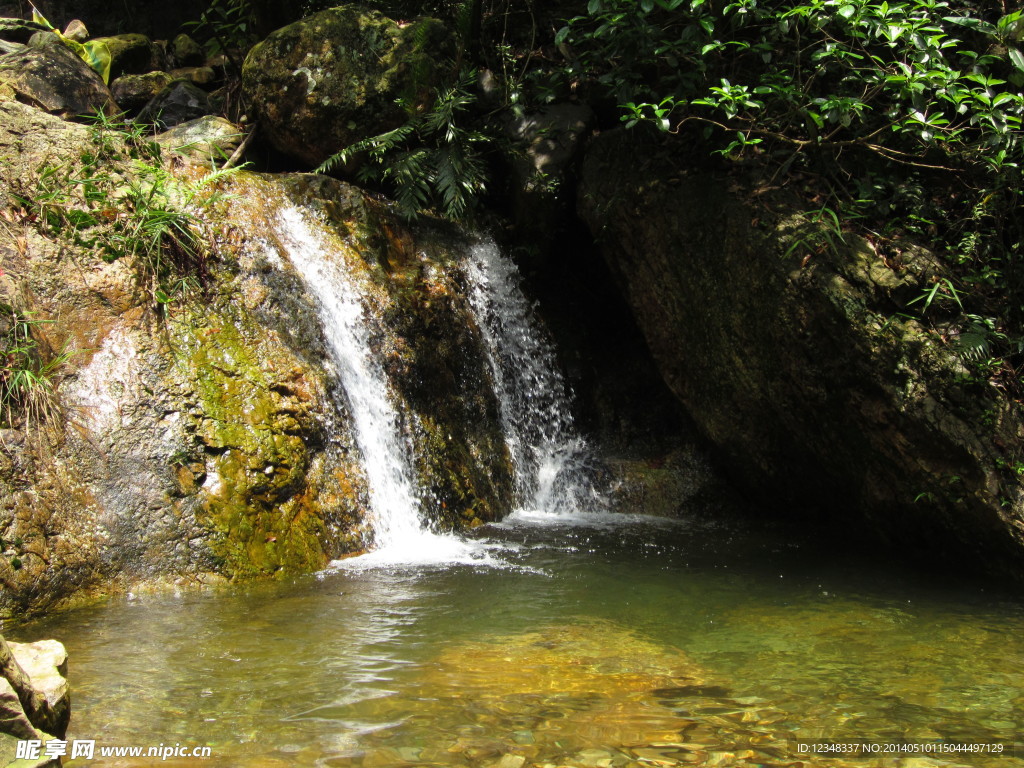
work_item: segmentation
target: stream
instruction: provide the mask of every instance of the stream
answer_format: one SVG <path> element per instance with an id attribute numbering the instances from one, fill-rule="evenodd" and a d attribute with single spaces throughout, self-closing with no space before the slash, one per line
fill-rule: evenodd
<path id="1" fill-rule="evenodd" d="M 1002 744 L 1003 756 L 963 754 L 894 764 L 1023 766 L 1021 718 L 1024 713 L 1024 607 L 978 588 L 933 584 L 898 567 L 836 557 L 783 531 L 743 522 L 669 521 L 636 515 L 520 513 L 504 523 L 483 527 L 463 541 L 480 561 L 369 567 L 350 560 L 314 576 L 224 591 L 137 595 L 18 627 L 14 640 L 56 637 L 68 646 L 74 704 L 70 738 L 95 739 L 98 745 L 209 745 L 216 766 L 512 766 L 788 765 L 801 758 L 800 742 L 867 740 L 885 742 Z M 874 760 L 817 757 L 805 765 L 882 765 Z M 109 758 L 100 765 L 176 764 L 174 760 Z M 203 763 L 181 757 L 179 766 Z"/>

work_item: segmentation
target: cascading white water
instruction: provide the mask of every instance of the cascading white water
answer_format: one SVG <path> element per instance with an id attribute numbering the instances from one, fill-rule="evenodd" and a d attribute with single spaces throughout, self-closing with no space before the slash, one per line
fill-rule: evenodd
<path id="1" fill-rule="evenodd" d="M 370 340 L 372 334 L 357 278 L 365 265 L 337 249 L 302 212 L 292 206 L 281 207 L 275 229 L 286 256 L 317 301 L 319 313 L 341 387 L 348 402 L 355 441 L 361 453 L 369 492 L 370 520 L 373 530 L 372 554 L 336 563 L 353 568 L 406 564 L 449 563 L 493 564 L 486 543 L 468 543 L 454 536 L 432 533 L 422 521 L 412 445 L 404 434 L 385 373 L 373 355 Z"/>
<path id="2" fill-rule="evenodd" d="M 570 513 L 591 511 L 596 503 L 596 495 L 586 475 L 587 446 L 573 424 L 568 386 L 560 372 L 552 343 L 521 289 L 518 269 L 492 240 L 484 240 L 471 245 L 465 264 L 470 302 L 482 334 L 507 443 L 514 464 L 517 504 L 521 512 Z"/>
<path id="3" fill-rule="evenodd" d="M 297 208 L 286 207 L 279 212 L 278 234 L 287 251 L 287 256 L 317 300 L 337 374 L 349 402 L 356 442 L 362 454 L 369 491 L 376 548 L 406 547 L 422 535 L 411 447 L 401 433 L 399 416 L 392 405 L 384 372 L 370 353 L 370 336 L 360 295 L 350 275 L 352 270 L 339 253 L 327 258 L 327 246 Z"/>
<path id="4" fill-rule="evenodd" d="M 274 225 L 281 251 L 303 280 L 315 300 L 343 396 L 347 402 L 369 492 L 369 519 L 373 529 L 373 553 L 336 563 L 345 567 L 435 563 L 506 564 L 491 555 L 492 544 L 432 533 L 422 518 L 413 444 L 403 428 L 397 400 L 384 371 L 372 352 L 371 338 L 388 330 L 374 325 L 374 313 L 366 311 L 370 285 L 366 264 L 322 230 L 320 223 L 293 205 L 282 205 Z M 574 428 L 567 387 L 546 332 L 520 289 L 518 270 L 493 242 L 482 242 L 469 249 L 464 270 L 470 285 L 469 301 L 480 327 L 505 434 L 514 464 L 517 512 L 572 513 L 593 509 L 595 495 L 585 474 L 587 447 Z"/>

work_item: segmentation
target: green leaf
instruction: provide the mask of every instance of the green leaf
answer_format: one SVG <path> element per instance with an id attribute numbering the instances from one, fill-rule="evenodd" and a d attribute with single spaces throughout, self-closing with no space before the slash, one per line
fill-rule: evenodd
<path id="1" fill-rule="evenodd" d="M 856 6 L 848 4 L 840 7 L 838 11 L 838 14 L 845 19 L 850 19 L 856 12 Z"/>
<path id="2" fill-rule="evenodd" d="M 943 17 L 944 21 L 971 29 L 974 29 L 989 34 L 993 34 L 997 31 L 993 25 L 976 18 L 970 17 Z"/>
<path id="3" fill-rule="evenodd" d="M 1024 54 L 1018 49 L 1011 46 L 1008 50 L 1010 60 L 1019 71 L 1024 71 Z"/>
<path id="4" fill-rule="evenodd" d="M 36 23 L 41 25 L 51 30 L 56 30 L 53 26 L 38 10 L 33 4 L 32 7 L 32 20 Z"/>
<path id="5" fill-rule="evenodd" d="M 62 41 L 70 47 L 95 71 L 100 75 L 104 83 L 109 83 L 112 57 L 108 47 L 104 42 L 97 40 L 88 41 L 84 43 L 77 43 L 61 36 Z"/>

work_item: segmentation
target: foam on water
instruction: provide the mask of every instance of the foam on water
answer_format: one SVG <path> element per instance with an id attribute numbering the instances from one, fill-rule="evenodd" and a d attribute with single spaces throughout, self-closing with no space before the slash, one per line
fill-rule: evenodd
<path id="1" fill-rule="evenodd" d="M 513 568 L 500 554 L 506 547 L 480 540 L 470 540 L 454 536 L 424 532 L 413 547 L 393 545 L 377 549 L 360 556 L 332 561 L 329 565 L 329 569 L 362 570 L 377 568 L 440 566 L 444 567 L 457 565 L 494 568 Z"/>

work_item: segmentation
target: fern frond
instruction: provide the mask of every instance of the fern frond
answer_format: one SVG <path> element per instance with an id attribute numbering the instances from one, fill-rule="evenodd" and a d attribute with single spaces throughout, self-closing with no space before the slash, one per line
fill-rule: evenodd
<path id="1" fill-rule="evenodd" d="M 415 131 L 420 121 L 417 117 L 394 129 L 357 141 L 332 155 L 315 169 L 314 173 L 328 173 L 339 165 L 343 165 L 362 152 L 369 152 L 374 159 L 380 161 L 386 153 L 396 148 Z"/>
<path id="2" fill-rule="evenodd" d="M 459 177 L 461 164 L 456 147 L 452 147 L 438 152 L 435 185 L 441 197 L 441 202 L 445 213 L 453 218 L 459 218 L 465 213 L 466 203 Z"/>
<path id="3" fill-rule="evenodd" d="M 429 206 L 432 175 L 430 165 L 431 153 L 421 148 L 404 153 L 395 160 L 385 172 L 386 176 L 393 176 L 396 186 L 396 201 L 402 214 L 407 218 L 413 218 L 421 211 Z"/>
<path id="4" fill-rule="evenodd" d="M 470 92 L 476 75 L 470 72 L 465 72 L 455 84 L 441 92 L 436 99 L 434 107 L 424 118 L 424 128 L 427 133 L 434 134 L 444 133 L 446 141 L 451 143 L 454 139 L 456 115 L 475 101 L 475 96 Z"/>

